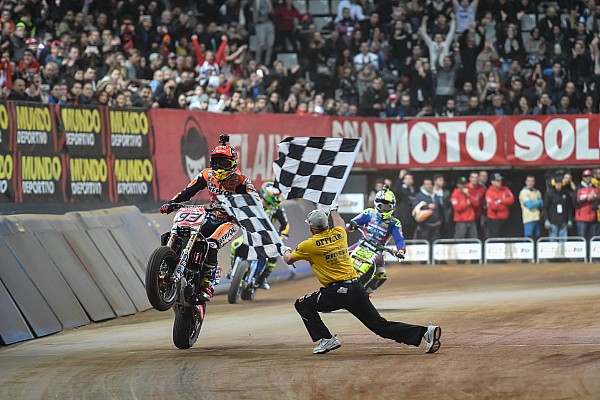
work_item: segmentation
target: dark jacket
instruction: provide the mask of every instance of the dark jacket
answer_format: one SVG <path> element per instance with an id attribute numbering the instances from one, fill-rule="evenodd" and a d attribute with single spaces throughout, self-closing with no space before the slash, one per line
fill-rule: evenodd
<path id="1" fill-rule="evenodd" d="M 568 221 L 572 220 L 572 215 L 573 211 L 572 206 L 572 200 L 567 190 L 563 188 L 559 191 L 558 191 L 553 187 L 546 192 L 546 195 L 544 201 L 544 212 L 546 220 L 555 225 L 562 225 L 567 224 Z"/>

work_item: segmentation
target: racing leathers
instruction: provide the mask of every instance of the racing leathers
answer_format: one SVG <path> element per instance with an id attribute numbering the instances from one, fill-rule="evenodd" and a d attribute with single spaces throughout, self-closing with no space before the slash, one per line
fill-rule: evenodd
<path id="1" fill-rule="evenodd" d="M 204 168 L 195 179 L 188 184 L 186 188 L 172 198 L 168 203 L 175 203 L 189 200 L 198 192 L 205 189 L 209 191 L 210 201 L 206 207 L 207 217 L 200 232 L 207 238 L 209 245 L 204 265 L 204 274 L 202 284 L 203 292 L 212 297 L 217 268 L 217 251 L 233 238 L 239 229 L 230 216 L 226 213 L 217 197 L 221 195 L 228 196 L 235 194 L 254 194 L 258 200 L 258 194 L 249 178 L 238 169 L 225 180 L 218 180 L 212 168 Z"/>
<path id="2" fill-rule="evenodd" d="M 403 253 L 406 251 L 405 241 L 400 220 L 392 216 L 384 220 L 374 208 L 366 208 L 363 212 L 352 219 L 350 225 L 356 225 L 362 228 L 367 239 L 375 242 L 383 246 L 387 243 L 390 238 L 393 237 L 396 245 L 397 250 Z M 367 289 L 374 290 L 383 284 L 387 278 L 387 274 L 384 265 L 383 254 L 379 254 L 375 261 L 376 266 L 375 277 L 369 284 Z M 360 243 L 356 243 L 349 248 L 350 254 Z"/>
<path id="3" fill-rule="evenodd" d="M 266 214 L 270 219 L 271 223 L 278 229 L 278 232 L 282 239 L 287 238 L 290 228 L 284 207 L 280 205 L 276 207 L 270 204 L 265 204 L 264 209 Z M 258 287 L 269 290 L 270 288 L 267 282 L 267 279 L 275 268 L 276 267 L 277 257 L 268 258 L 264 271 L 259 271 L 257 282 Z M 247 246 L 243 244 L 243 237 L 239 237 L 231 243 L 231 260 L 232 268 L 237 256 L 239 256 L 245 259 L 247 256 Z"/>

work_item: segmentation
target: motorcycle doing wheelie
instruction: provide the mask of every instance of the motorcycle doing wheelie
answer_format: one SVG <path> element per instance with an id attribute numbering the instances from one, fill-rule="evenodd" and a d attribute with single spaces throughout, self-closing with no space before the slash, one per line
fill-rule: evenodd
<path id="1" fill-rule="evenodd" d="M 196 342 L 205 317 L 206 303 L 200 293 L 201 284 L 203 276 L 203 267 L 209 244 L 201 233 L 201 229 L 207 215 L 207 209 L 203 206 L 179 204 L 173 204 L 173 209 L 177 210 L 170 233 L 163 235 L 160 246 L 154 250 L 148 262 L 145 279 L 147 296 L 152 306 L 159 311 L 165 311 L 173 307 L 175 314 L 173 329 L 173 341 L 176 347 L 182 349 L 188 349 Z M 217 284 L 220 277 L 220 270 L 218 267 L 216 277 Z"/>
<path id="2" fill-rule="evenodd" d="M 404 257 L 402 254 L 388 248 L 368 238 L 362 229 L 358 229 L 362 236 L 357 245 L 350 253 L 351 261 L 353 266 L 359 275 L 359 280 L 364 287 L 374 290 L 382 284 L 387 278 L 387 274 L 385 271 L 381 273 L 376 273 L 376 261 L 378 257 L 382 257 L 382 253 L 386 252 L 397 258 L 400 262 Z"/>

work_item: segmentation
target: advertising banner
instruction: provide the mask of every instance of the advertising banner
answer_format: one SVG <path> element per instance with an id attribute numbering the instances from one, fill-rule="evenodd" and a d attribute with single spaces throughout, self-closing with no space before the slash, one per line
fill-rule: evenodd
<path id="1" fill-rule="evenodd" d="M 242 114 L 226 115 L 191 111 L 187 112 L 172 110 L 152 110 L 151 115 L 156 134 L 156 157 L 160 198 L 167 200 L 184 188 L 186 184 L 194 178 L 201 169 L 207 166 L 210 149 L 217 145 L 219 134 L 226 133 L 230 135 L 231 143 L 238 151 L 240 171 L 249 176 L 257 188 L 264 181 L 273 179 L 272 163 L 277 157 L 277 144 L 288 136 L 316 136 L 358 138 L 362 139 L 362 145 L 355 163 L 356 168 L 371 169 L 375 168 L 396 169 L 409 166 L 413 168 L 435 168 L 462 167 L 490 164 L 502 165 L 505 161 L 503 119 L 499 117 L 436 119 L 399 121 L 357 118 L 351 119 L 320 116 L 295 116 L 271 114 Z"/>
<path id="2" fill-rule="evenodd" d="M 12 122 L 14 119 L 12 116 L 12 103 L 0 102 L 0 203 L 7 202 L 14 202 L 16 199 L 16 183 L 15 174 L 16 172 L 13 148 L 14 144 L 12 132 Z"/>
<path id="3" fill-rule="evenodd" d="M 72 156 L 84 156 L 99 157 L 107 155 L 107 149 L 105 145 L 107 125 L 104 116 L 104 111 L 100 108 L 91 108 L 72 106 L 54 107 L 58 129 L 64 137 L 63 148 Z"/>
<path id="4" fill-rule="evenodd" d="M 507 160 L 509 165 L 583 165 L 598 164 L 600 159 L 600 115 L 561 115 L 559 116 L 545 116 L 507 117 Z"/>
<path id="5" fill-rule="evenodd" d="M 362 145 L 355 166 L 369 169 L 376 168 L 394 169 L 410 167 L 415 168 L 446 168 L 475 166 L 483 164 L 491 164 L 502 165 L 505 159 L 504 138 L 504 125 L 501 117 L 460 117 L 449 119 L 415 119 L 407 121 L 335 118 L 320 117 L 329 121 L 328 136 L 362 138 Z"/>
<path id="6" fill-rule="evenodd" d="M 14 119 L 12 115 L 11 109 L 12 103 L 0 102 L 0 154 L 5 154 L 13 150 L 13 139 L 11 127 L 11 123 Z"/>
<path id="7" fill-rule="evenodd" d="M 18 189 L 19 187 L 18 200 L 21 202 L 64 202 L 66 197 L 66 177 L 67 165 L 63 156 L 53 155 L 29 155 L 18 152 L 17 157 L 18 170 L 20 171 Z"/>
<path id="8" fill-rule="evenodd" d="M 150 158 L 124 158 L 110 157 L 111 188 L 112 192 L 111 197 L 112 201 L 117 202 L 125 202 L 129 203 L 153 201 L 157 200 L 157 193 L 154 164 Z"/>
<path id="9" fill-rule="evenodd" d="M 50 106 L 36 103 L 21 103 L 17 102 L 15 105 L 16 150 L 25 154 L 45 155 L 50 156 L 54 155 L 58 153 L 58 142 L 56 128 Z"/>
<path id="10" fill-rule="evenodd" d="M 151 129 L 152 129 L 148 115 L 146 110 L 138 109 L 109 109 L 108 113 L 110 144 L 110 150 L 112 155 L 116 157 L 128 157 L 133 158 L 150 157 L 152 153 Z M 169 121 L 166 121 L 168 127 Z"/>
<path id="11" fill-rule="evenodd" d="M 94 158 L 68 157 L 68 181 L 67 188 L 68 198 L 70 202 L 87 202 L 91 201 L 102 202 L 107 202 L 112 200 L 111 184 L 109 163 L 106 157 Z"/>

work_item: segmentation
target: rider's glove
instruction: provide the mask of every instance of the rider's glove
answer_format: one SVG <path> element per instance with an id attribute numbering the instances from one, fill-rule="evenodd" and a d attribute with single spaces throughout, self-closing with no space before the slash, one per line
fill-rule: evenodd
<path id="1" fill-rule="evenodd" d="M 169 203 L 165 204 L 163 204 L 160 208 L 160 212 L 163 214 L 167 214 L 171 213 L 174 209 L 174 208 L 173 204 Z"/>
<path id="2" fill-rule="evenodd" d="M 350 221 L 346 226 L 346 230 L 349 232 L 351 232 L 355 230 L 358 226 L 358 224 L 354 221 Z"/>
<path id="3" fill-rule="evenodd" d="M 402 250 L 398 250 L 395 252 L 395 256 L 399 259 L 404 259 L 405 257 L 405 252 Z"/>

